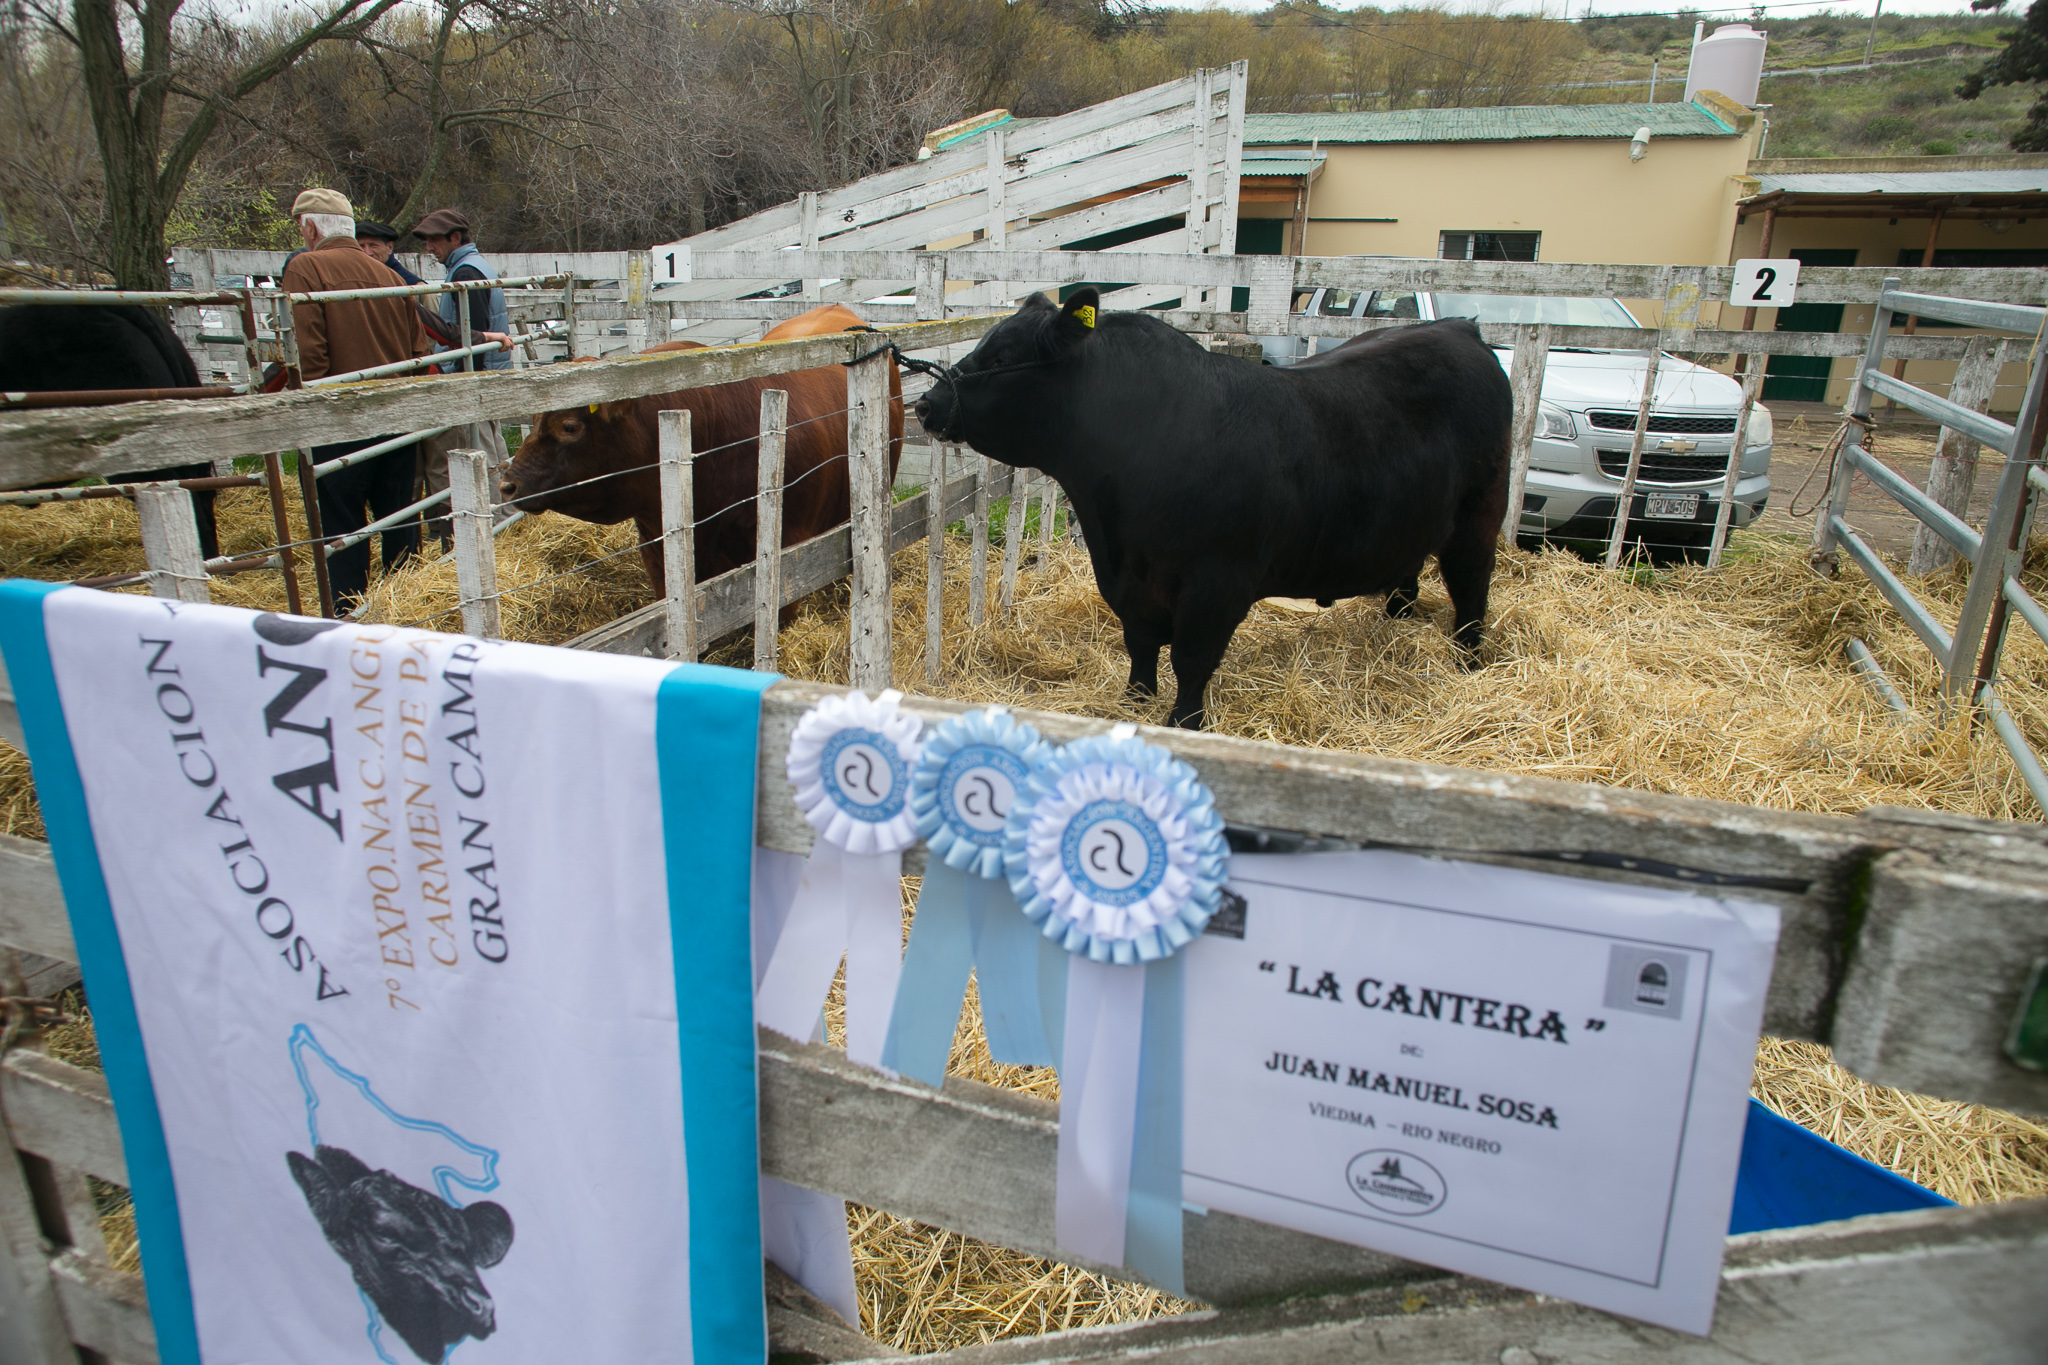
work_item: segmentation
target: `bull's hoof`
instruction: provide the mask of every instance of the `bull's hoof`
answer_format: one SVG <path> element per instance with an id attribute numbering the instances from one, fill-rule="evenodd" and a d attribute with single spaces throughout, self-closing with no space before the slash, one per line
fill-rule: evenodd
<path id="1" fill-rule="evenodd" d="M 1315 599 L 1316 605 L 1321 608 L 1326 609 L 1333 607 L 1335 599 L 1320 597 Z"/>
<path id="2" fill-rule="evenodd" d="M 1149 702 L 1157 698 L 1157 684 L 1147 684 L 1133 680 L 1127 683 L 1124 693 L 1125 700 L 1134 703 Z"/>

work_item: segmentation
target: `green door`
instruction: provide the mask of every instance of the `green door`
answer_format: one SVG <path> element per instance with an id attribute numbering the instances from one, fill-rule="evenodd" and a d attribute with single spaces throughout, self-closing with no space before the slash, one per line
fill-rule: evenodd
<path id="1" fill-rule="evenodd" d="M 1825 401 L 1833 358 L 1777 355 L 1768 358 L 1762 396 L 1765 400 Z M 1800 303 L 1778 311 L 1776 330 L 1790 332 L 1829 333 L 1840 331 L 1845 305 Z M 1795 249 L 1789 254 L 1804 266 L 1854 266 L 1857 254 L 1854 249 L 1808 249 Z"/>
<path id="2" fill-rule="evenodd" d="M 1236 252 L 1241 255 L 1256 254 L 1283 255 L 1284 235 L 1290 220 L 1279 218 L 1240 218 L 1238 219 Z M 1249 308 L 1249 288 L 1237 287 L 1232 290 L 1231 311 L 1242 312 Z"/>

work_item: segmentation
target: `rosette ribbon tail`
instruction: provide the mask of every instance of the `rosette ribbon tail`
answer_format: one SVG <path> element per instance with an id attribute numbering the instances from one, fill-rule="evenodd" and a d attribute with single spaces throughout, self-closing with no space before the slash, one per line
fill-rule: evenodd
<path id="1" fill-rule="evenodd" d="M 970 972 L 975 976 L 991 1057 L 1004 1065 L 1051 1066 L 1057 1063 L 1067 953 L 1046 942 L 1022 912 L 1006 883 L 967 872 L 934 858 L 927 864 L 880 1065 L 936 1087 L 943 1082 Z"/>
<path id="2" fill-rule="evenodd" d="M 757 993 L 756 1012 L 759 1023 L 799 1042 L 808 1039 L 843 955 L 846 966 L 847 1057 L 870 1067 L 880 1066 L 901 967 L 901 852 L 855 855 L 819 838 L 805 864 L 803 877 Z"/>
<path id="3" fill-rule="evenodd" d="M 1178 957 L 1124 967 L 1076 956 L 1071 963 L 1067 983 L 1057 1168 L 1055 1240 L 1063 1250 L 1103 1265 L 1123 1265 L 1170 1292 L 1183 1293 L 1181 1222 L 1181 971 Z"/>

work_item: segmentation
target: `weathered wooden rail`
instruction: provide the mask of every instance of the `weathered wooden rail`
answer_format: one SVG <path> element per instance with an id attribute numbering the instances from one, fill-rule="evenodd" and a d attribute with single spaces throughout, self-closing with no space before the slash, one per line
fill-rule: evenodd
<path id="1" fill-rule="evenodd" d="M 1786 914 L 1765 1025 L 1774 1033 L 1832 1043 L 1840 1061 L 1871 1081 L 2035 1112 L 2048 1111 L 2048 1076 L 2018 1068 L 1999 1049 L 2032 961 L 2048 949 L 2048 836 L 2033 828 L 1906 811 L 1819 816 L 1165 730 L 1146 733 L 1198 767 L 1228 821 L 1659 887 L 1729 881 L 1726 893 L 1772 901 Z M 2035 1361 L 2048 1319 L 2048 1200 L 1895 1216 L 1732 1239 L 1714 1337 L 1700 1342 L 1221 1213 L 1185 1213 L 1188 1290 L 1218 1312 L 1094 1334 L 1009 1342 L 957 1354 L 991 1363 L 1153 1354 L 1199 1359 L 1382 1360 L 1826 1361 L 1942 1357 L 1980 1361 Z M 940 1092 L 861 1069 L 830 1050 L 762 1036 L 763 1169 L 786 1180 L 1019 1250 L 1051 1256 L 1057 1106 L 955 1078 Z M 0 1104 L 12 1138 L 0 1156 L 0 1220 L 41 1365 L 81 1346 L 128 1365 L 155 1359 L 139 1280 L 106 1267 L 81 1176 L 125 1184 L 119 1139 L 101 1077 L 26 1047 L 0 1058 Z M 0 945 L 74 960 L 62 898 L 45 845 L 0 838 Z M 795 720 L 829 688 L 782 681 L 764 699 L 757 822 L 762 845 L 803 854 L 812 841 L 780 770 Z M 1055 742 L 1103 729 L 1104 721 L 1026 713 Z M 1594 867 L 1575 858 L 1626 851 L 1635 869 Z M 958 713 L 959 704 L 912 699 L 928 723 Z M 0 736 L 20 742 L 10 695 L 0 694 Z"/>

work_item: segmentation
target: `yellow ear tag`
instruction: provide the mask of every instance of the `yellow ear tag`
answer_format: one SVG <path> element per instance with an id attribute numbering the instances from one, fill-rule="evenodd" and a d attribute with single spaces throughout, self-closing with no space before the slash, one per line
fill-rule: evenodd
<path id="1" fill-rule="evenodd" d="M 1082 306 L 1074 310 L 1073 315 L 1086 327 L 1093 329 L 1096 325 L 1096 310 L 1094 306 Z"/>
<path id="2" fill-rule="evenodd" d="M 589 405 L 588 406 L 588 411 L 593 414 L 598 411 L 599 405 L 594 403 Z"/>

